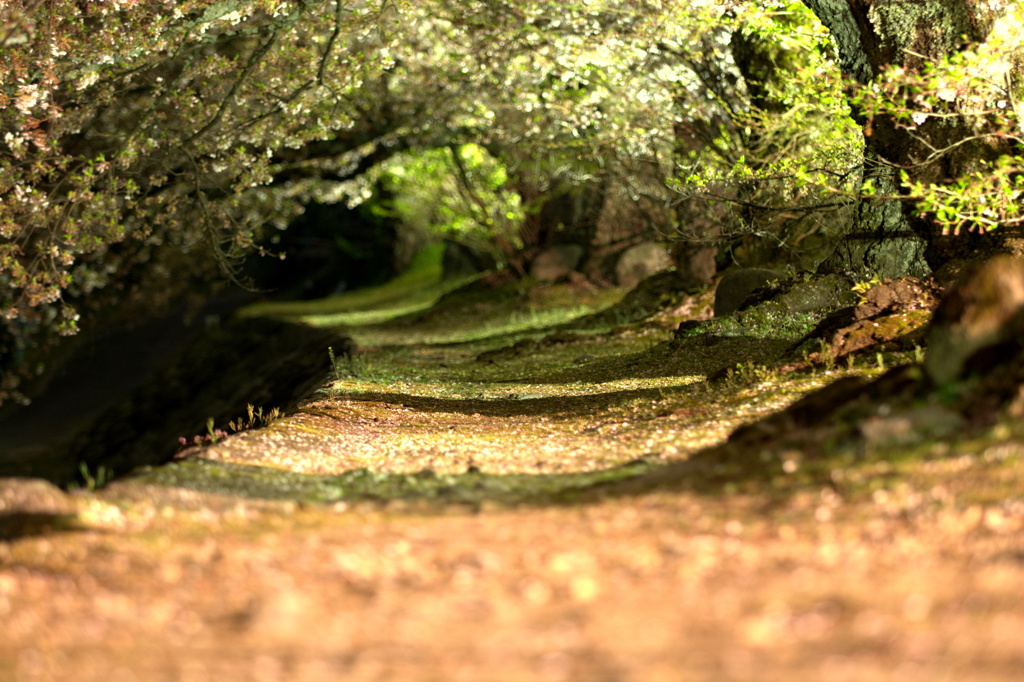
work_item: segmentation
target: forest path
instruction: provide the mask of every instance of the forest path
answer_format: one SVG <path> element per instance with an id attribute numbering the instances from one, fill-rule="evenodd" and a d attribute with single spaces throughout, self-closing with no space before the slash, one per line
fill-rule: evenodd
<path id="1" fill-rule="evenodd" d="M 555 327 L 607 301 L 562 286 L 498 300 L 461 298 L 404 320 L 349 329 L 361 350 L 300 405 L 263 428 L 245 430 L 97 490 L 65 494 L 40 481 L 0 481 L 0 679 L 9 680 L 770 680 L 1017 680 L 1024 661 L 1023 632 L 1024 429 L 1005 423 L 985 434 L 942 443 L 917 441 L 868 452 L 837 450 L 824 468 L 807 464 L 801 452 L 782 452 L 779 470 L 767 466 L 774 453 L 752 451 L 741 470 L 680 481 L 644 494 L 622 495 L 613 483 L 673 466 L 723 441 L 735 427 L 775 412 L 807 392 L 847 374 L 878 374 L 865 363 L 851 369 L 788 374 L 763 370 L 790 340 L 744 337 L 676 342 L 670 333 L 679 317 L 701 315 L 708 298 L 686 301 L 635 324 L 582 325 L 575 334 Z M 702 378 L 739 361 L 748 369 L 710 387 Z"/>

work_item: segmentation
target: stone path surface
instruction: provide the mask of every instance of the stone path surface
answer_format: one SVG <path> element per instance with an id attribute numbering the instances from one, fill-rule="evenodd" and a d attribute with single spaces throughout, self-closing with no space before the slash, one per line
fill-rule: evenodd
<path id="1" fill-rule="evenodd" d="M 615 327 L 556 333 L 540 311 L 560 305 L 554 293 L 524 319 L 521 302 L 463 305 L 425 317 L 350 330 L 361 351 L 286 414 L 95 490 L 62 491 L 40 480 L 0 479 L 0 679 L 105 681 L 542 680 L 616 681 L 745 680 L 1019 680 L 1024 664 L 1024 466 L 1024 428 L 1012 420 L 947 442 L 828 445 L 817 465 L 808 452 L 753 450 L 743 471 L 696 475 L 637 494 L 617 483 L 704 456 L 732 432 L 847 374 L 878 373 L 867 365 L 783 375 L 753 368 L 709 386 L 702 378 L 728 364 L 766 362 L 787 340 L 672 341 L 673 314 Z M 468 338 L 455 333 L 466 316 L 478 325 L 512 315 L 517 324 Z"/>

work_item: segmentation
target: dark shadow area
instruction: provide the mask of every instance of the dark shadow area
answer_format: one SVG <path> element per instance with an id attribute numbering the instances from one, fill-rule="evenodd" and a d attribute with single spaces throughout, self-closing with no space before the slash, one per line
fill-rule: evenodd
<path id="1" fill-rule="evenodd" d="M 474 336 L 471 340 L 405 344 L 383 344 L 374 347 L 383 350 L 398 349 L 419 346 L 428 346 L 440 349 L 457 349 L 467 347 L 476 347 L 500 340 L 513 340 L 513 343 L 525 338 L 562 333 L 559 325 L 547 325 L 543 326 L 523 328 L 513 332 L 501 331 L 485 336 Z M 393 321 L 380 325 L 368 325 L 362 329 L 391 329 L 395 326 L 401 327 L 403 325 L 392 325 Z M 575 330 L 582 336 L 600 337 L 605 335 L 591 330 Z M 443 328 L 439 327 L 435 333 L 443 332 Z"/>
<path id="2" fill-rule="evenodd" d="M 396 229 L 394 224 L 372 215 L 367 208 L 350 209 L 343 203 L 320 203 L 315 201 L 305 204 L 305 211 L 284 230 L 274 230 L 262 245 L 272 254 L 285 253 L 286 258 L 251 256 L 242 271 L 258 289 L 269 292 L 272 298 L 284 300 L 312 300 L 340 293 L 346 290 L 381 284 L 396 275 L 395 264 Z"/>
<path id="3" fill-rule="evenodd" d="M 603 486 L 636 477 L 658 469 L 644 459 L 600 471 L 551 474 L 491 474 L 472 469 L 460 474 L 441 474 L 429 469 L 411 473 L 380 472 L 362 468 L 335 475 L 308 474 L 244 464 L 190 458 L 127 477 L 114 486 L 130 486 L 134 483 L 151 484 L 165 488 L 181 488 L 204 493 L 244 497 L 259 500 L 295 501 L 316 504 L 343 501 L 351 503 L 390 504 L 396 501 L 427 505 L 416 511 L 429 511 L 431 506 L 467 505 L 475 508 L 484 503 L 544 505 L 574 503 L 577 498 Z"/>
<path id="4" fill-rule="evenodd" d="M 31 537 L 45 536 L 51 533 L 85 530 L 75 514 L 18 513 L 0 513 L 0 541 L 8 542 Z"/>
<path id="5" fill-rule="evenodd" d="M 557 368 L 543 374 L 532 373 L 529 369 L 515 379 L 524 383 L 567 384 L 583 380 L 597 383 L 632 378 L 653 378 L 679 376 L 710 376 L 734 367 L 738 364 L 776 364 L 794 342 L 790 337 L 782 338 L 743 336 L 719 336 L 709 335 L 681 339 L 660 343 L 651 348 L 634 353 L 595 357 L 568 368 Z"/>
<path id="6" fill-rule="evenodd" d="M 59 365 L 46 377 L 46 383 L 27 406 L 6 406 L 0 418 L 0 475 L 24 475 L 39 470 L 33 465 L 101 417 L 103 413 L 125 399 L 159 371 L 173 362 L 189 344 L 200 338 L 208 326 L 218 324 L 221 318 L 254 296 L 243 291 L 215 298 L 197 311 L 182 306 L 162 317 L 134 324 L 120 324 L 102 330 L 86 329 L 74 340 L 74 348 L 63 357 L 51 361 Z"/>
<path id="7" fill-rule="evenodd" d="M 76 501 L 70 496 L 51 484 L 41 480 L 18 478 L 0 478 L 0 542 L 45 535 L 54 532 L 62 532 L 70 530 L 80 530 L 84 528 L 77 516 L 78 507 Z"/>
<path id="8" fill-rule="evenodd" d="M 141 466 L 167 462 L 179 448 L 179 439 L 207 433 L 210 419 L 216 428 L 227 429 L 227 422 L 245 416 L 249 403 L 268 411 L 275 407 L 284 409 L 325 378 L 329 370 L 328 347 L 332 345 L 338 355 L 348 353 L 350 342 L 336 332 L 266 319 L 234 319 L 180 343 L 179 352 L 145 374 L 134 387 L 81 383 L 76 391 L 65 392 L 66 409 L 73 410 L 76 404 L 88 405 L 90 416 L 45 436 L 46 419 L 61 420 L 60 404 L 50 404 L 39 421 L 20 424 L 17 413 L 5 423 L 0 445 L 0 476 L 30 476 L 44 478 L 60 485 L 81 482 L 82 471 L 97 472 L 102 468 L 107 479 Z M 135 337 L 118 340 L 123 356 L 109 350 L 102 356 L 103 364 L 94 358 L 89 372 L 134 372 L 141 367 L 130 352 Z"/>
<path id="9" fill-rule="evenodd" d="M 507 417 L 544 415 L 554 418 L 571 418 L 591 414 L 596 410 L 636 401 L 651 401 L 692 390 L 689 386 L 625 390 L 577 396 L 519 398 L 512 390 L 507 397 L 486 398 L 438 398 L 415 396 L 397 393 L 343 393 L 336 396 L 354 402 L 397 404 L 420 412 L 439 413 L 452 412 L 469 415 L 476 414 L 487 416 Z"/>
<path id="10" fill-rule="evenodd" d="M 179 439 L 207 434 L 208 419 L 218 428 L 227 429 L 227 422 L 245 415 L 248 403 L 268 410 L 285 407 L 325 376 L 329 368 L 327 347 L 333 345 L 338 355 L 344 355 L 349 343 L 340 333 L 264 320 L 230 320 L 233 311 L 257 297 L 256 293 L 237 291 L 217 297 L 199 308 L 182 306 L 158 318 L 100 328 L 87 328 L 69 342 L 70 349 L 44 359 L 50 369 L 26 406 L 7 405 L 0 415 L 0 476 L 35 476 L 63 485 L 82 481 L 83 471 L 120 475 L 139 465 L 167 461 L 179 448 Z M 312 203 L 286 230 L 272 231 L 264 245 L 270 253 L 287 252 L 287 259 L 254 256 L 242 267 L 241 279 L 278 298 L 317 298 L 349 288 L 380 283 L 395 275 L 396 231 L 387 221 L 340 204 Z"/>
<path id="11" fill-rule="evenodd" d="M 640 378 L 650 378 L 699 375 L 709 377 L 726 370 L 735 368 L 737 364 L 774 364 L 779 361 L 784 349 L 791 345 L 791 339 L 782 338 L 743 336 L 706 336 L 670 341 L 630 356 L 621 356 L 617 359 L 618 367 L 601 367 L 601 361 L 593 362 L 595 373 L 587 373 L 591 379 L 610 380 L 614 372 L 628 370 L 630 376 Z M 576 381 L 570 369 L 552 375 L 548 382 L 555 383 Z"/>

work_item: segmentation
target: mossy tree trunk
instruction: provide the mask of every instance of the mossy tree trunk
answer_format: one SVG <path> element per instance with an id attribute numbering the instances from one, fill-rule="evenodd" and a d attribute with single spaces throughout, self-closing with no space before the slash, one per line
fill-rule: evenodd
<path id="1" fill-rule="evenodd" d="M 935 119 L 919 127 L 913 135 L 890 117 L 876 116 L 869 121 L 855 109 L 854 115 L 864 127 L 865 155 L 864 180 L 871 179 L 877 198 L 862 199 L 855 224 L 832 256 L 821 267 L 827 271 L 850 271 L 887 277 L 927 274 L 930 270 L 925 254 L 929 244 L 939 236 L 932 221 L 918 215 L 912 202 L 881 198 L 901 195 L 899 172 L 906 169 L 911 181 L 939 182 L 969 172 L 980 159 L 992 159 L 998 151 L 970 142 L 934 159 L 934 150 L 948 148 L 972 135 L 965 124 L 957 119 Z M 926 62 L 937 61 L 969 44 L 984 41 L 992 20 L 987 4 L 972 0 L 802 0 L 830 30 L 837 45 L 843 72 L 862 85 L 870 85 L 889 65 L 898 65 L 910 72 L 918 72 Z"/>

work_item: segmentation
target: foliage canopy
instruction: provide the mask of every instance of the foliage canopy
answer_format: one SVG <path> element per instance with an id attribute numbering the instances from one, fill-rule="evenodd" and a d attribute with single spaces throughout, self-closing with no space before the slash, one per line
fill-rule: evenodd
<path id="1" fill-rule="evenodd" d="M 843 76 L 835 40 L 803 3 L 787 0 L 718 4 L 695 0 L 581 0 L 577 2 L 484 0 L 462 3 L 402 0 L 103 0 L 15 0 L 0 7 L 0 311 L 1 401 L 16 395 L 28 347 L 51 332 L 74 334 L 80 312 L 114 300 L 150 306 L 176 296 L 194 274 L 207 276 L 215 265 L 230 271 L 240 254 L 257 247 L 261 230 L 283 228 L 309 199 L 365 197 L 368 178 L 389 181 L 396 196 L 390 208 L 401 219 L 517 244 L 517 224 L 533 209 L 527 186 L 542 194 L 566 186 L 616 183 L 664 204 L 676 218 L 669 238 L 689 239 L 702 214 L 728 234 L 756 233 L 792 250 L 857 199 L 863 161 L 861 126 L 891 116 L 910 134 L 954 117 L 969 120 L 973 137 L 994 142 L 997 151 L 952 178 L 906 176 L 901 199 L 920 201 L 920 211 L 950 230 L 1020 223 L 1022 189 L 1021 7 L 988 3 L 989 40 L 910 70 L 893 68 L 863 88 Z M 957 148 L 959 139 L 934 148 L 937 158 Z"/>

